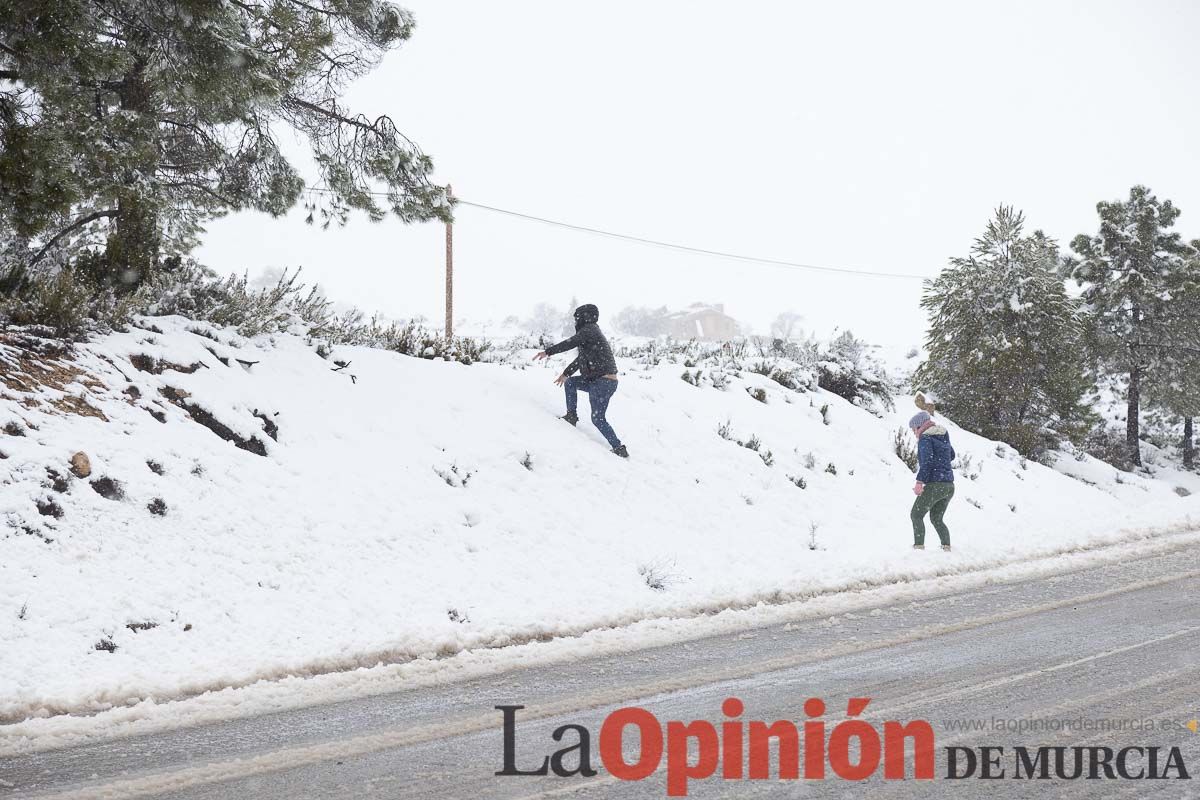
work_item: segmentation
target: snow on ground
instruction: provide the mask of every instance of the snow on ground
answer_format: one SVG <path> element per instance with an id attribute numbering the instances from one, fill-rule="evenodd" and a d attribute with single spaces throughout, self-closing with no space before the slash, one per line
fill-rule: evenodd
<path id="1" fill-rule="evenodd" d="M 777 604 L 765 604 L 689 617 L 651 617 L 625 626 L 593 629 L 582 634 L 502 647 L 465 650 L 440 659 L 419 659 L 312 676 L 264 680 L 241 687 L 213 691 L 182 700 L 159 702 L 149 699 L 96 714 L 35 717 L 0 727 L 0 756 L 48 750 L 268 714 L 391 693 L 501 675 L 512 670 L 572 662 L 732 633 L 742 634 L 769 627 L 787 631 L 796 625 L 820 619 L 823 625 L 835 625 L 864 613 L 874 615 L 882 606 L 918 607 L 936 597 L 986 589 L 996 583 L 1034 579 L 1196 547 L 1200 542 L 1200 530 L 1155 535 L 1114 545 L 1059 552 L 1043 558 L 1017 560 L 1002 566 L 918 580 L 880 584 L 874 588 L 809 595 L 800 600 Z"/>
<path id="2" fill-rule="evenodd" d="M 509 363 L 462 365 L 339 346 L 328 361 L 300 336 L 250 341 L 179 318 L 158 318 L 80 347 L 72 358 L 37 358 L 0 339 L 0 454 L 0 720 L 121 706 L 148 697 L 179 697 L 268 678 L 342 670 L 579 632 L 656 616 L 687 614 L 1002 565 L 1093 544 L 1141 538 L 1200 517 L 1200 502 L 1176 493 L 1174 482 L 1117 473 L 1089 458 L 1059 462 L 1091 483 L 1021 459 L 1014 451 L 948 425 L 960 456 L 958 492 L 949 512 L 956 552 L 911 551 L 908 517 L 913 476 L 893 452 L 892 436 L 914 410 L 906 399 L 882 420 L 824 391 L 793 392 L 759 374 L 742 372 L 723 390 L 683 382 L 681 364 L 621 361 L 622 380 L 608 417 L 633 454 L 629 462 L 614 457 L 585 418 L 577 430 L 560 421 L 562 392 L 550 383 L 568 357 L 532 367 L 523 352 Z M 93 472 L 87 480 L 69 475 L 69 459 L 77 450 L 88 454 Z M 738 444 L 754 436 L 761 441 L 758 452 Z M 763 389 L 765 404 L 745 390 Z"/>

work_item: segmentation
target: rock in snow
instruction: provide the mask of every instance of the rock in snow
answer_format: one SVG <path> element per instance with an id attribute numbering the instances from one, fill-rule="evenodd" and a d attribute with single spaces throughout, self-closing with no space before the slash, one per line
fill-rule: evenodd
<path id="1" fill-rule="evenodd" d="M 89 457 L 83 452 L 77 452 L 70 458 L 70 468 L 72 473 L 77 477 L 82 478 L 88 478 L 91 474 L 91 465 Z"/>

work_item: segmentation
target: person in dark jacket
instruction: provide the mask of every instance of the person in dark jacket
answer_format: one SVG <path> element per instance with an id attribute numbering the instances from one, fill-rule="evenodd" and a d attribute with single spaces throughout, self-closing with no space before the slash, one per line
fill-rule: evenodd
<path id="1" fill-rule="evenodd" d="M 954 494 L 954 480 L 952 465 L 955 454 L 946 428 L 937 425 L 928 412 L 922 411 L 910 419 L 909 426 L 918 440 L 918 458 L 919 466 L 913 491 L 917 495 L 910 514 L 914 535 L 914 549 L 924 549 L 925 526 L 924 518 L 927 513 L 938 534 L 943 550 L 950 551 L 950 532 L 943 519 L 947 507 Z"/>
<path id="2" fill-rule="evenodd" d="M 592 422 L 609 443 L 613 453 L 627 459 L 629 453 L 605 418 L 607 407 L 618 386 L 617 368 L 611 348 L 598 325 L 599 313 L 596 305 L 584 304 L 574 311 L 576 332 L 573 336 L 536 354 L 534 359 L 538 360 L 573 349 L 578 349 L 577 356 L 555 380 L 556 385 L 564 386 L 567 410 L 562 419 L 573 425 L 577 425 L 577 391 L 583 391 L 589 395 Z M 574 375 L 577 369 L 581 374 Z"/>

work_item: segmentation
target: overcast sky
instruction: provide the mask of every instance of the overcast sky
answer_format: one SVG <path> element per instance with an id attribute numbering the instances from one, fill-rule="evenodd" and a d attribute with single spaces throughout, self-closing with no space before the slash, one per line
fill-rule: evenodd
<path id="1" fill-rule="evenodd" d="M 1013 204 L 1065 247 L 1074 235 L 1096 229 L 1095 202 L 1124 196 L 1138 182 L 1183 208 L 1180 226 L 1188 238 L 1200 237 L 1200 46 L 1200 3 L 1195 0 L 990 2 L 706 2 L 675 0 L 597 3 L 412 0 L 416 35 L 347 93 L 350 106 L 369 115 L 387 114 L 436 161 L 436 178 L 464 199 L 587 226 L 700 247 L 814 264 L 933 276 L 951 255 L 964 255 L 997 204 Z M 728 311 L 763 333 L 780 310 L 798 310 L 820 334 L 840 325 L 878 343 L 904 347 L 924 337 L 919 280 L 841 276 L 747 264 L 616 241 L 460 206 L 456 227 L 456 317 L 480 320 L 527 314 L 536 302 L 596 302 L 605 321 L 622 306 L 724 302 Z M 223 272 L 299 266 L 337 300 L 391 315 L 442 318 L 444 235 L 441 223 L 410 226 L 357 219 L 341 230 L 306 227 L 299 209 L 283 220 L 249 212 L 214 222 L 198 257 Z"/>

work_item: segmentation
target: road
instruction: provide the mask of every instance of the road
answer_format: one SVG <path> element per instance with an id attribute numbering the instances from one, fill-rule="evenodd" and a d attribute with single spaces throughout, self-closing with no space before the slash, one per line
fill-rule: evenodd
<path id="1" fill-rule="evenodd" d="M 863 718 L 880 727 L 883 720 L 929 720 L 936 734 L 936 780 L 887 781 L 876 775 L 864 784 L 830 777 L 823 781 L 699 780 L 690 783 L 690 797 L 1132 797 L 1200 797 L 1200 736 L 1179 725 L 1200 715 L 1200 547 L 1194 545 L 1156 556 L 878 608 L 554 666 L 537 666 L 482 679 L 134 738 L 13 757 L 0 763 L 1 797 L 99 798 L 166 797 L 193 800 L 223 798 L 665 798 L 665 768 L 639 782 L 620 782 L 601 768 L 595 777 L 495 777 L 503 762 L 500 704 L 524 705 L 515 728 L 518 765 L 526 770 L 557 749 L 549 734 L 561 724 L 580 723 L 592 733 L 593 765 L 602 721 L 615 708 L 641 705 L 662 720 L 724 720 L 720 706 L 727 696 L 743 700 L 746 720 L 806 719 L 802 704 L 811 696 L 825 699 L 829 729 L 842 719 L 849 697 L 872 698 Z M 945 748 L 952 746 L 1149 746 L 1178 747 L 1193 780 L 945 780 Z M 1104 725 L 1106 720 L 1132 720 L 1126 730 L 953 730 L 960 720 L 995 720 L 1052 720 L 1042 725 Z M 1145 730 L 1145 720 L 1171 720 L 1170 729 Z"/>

